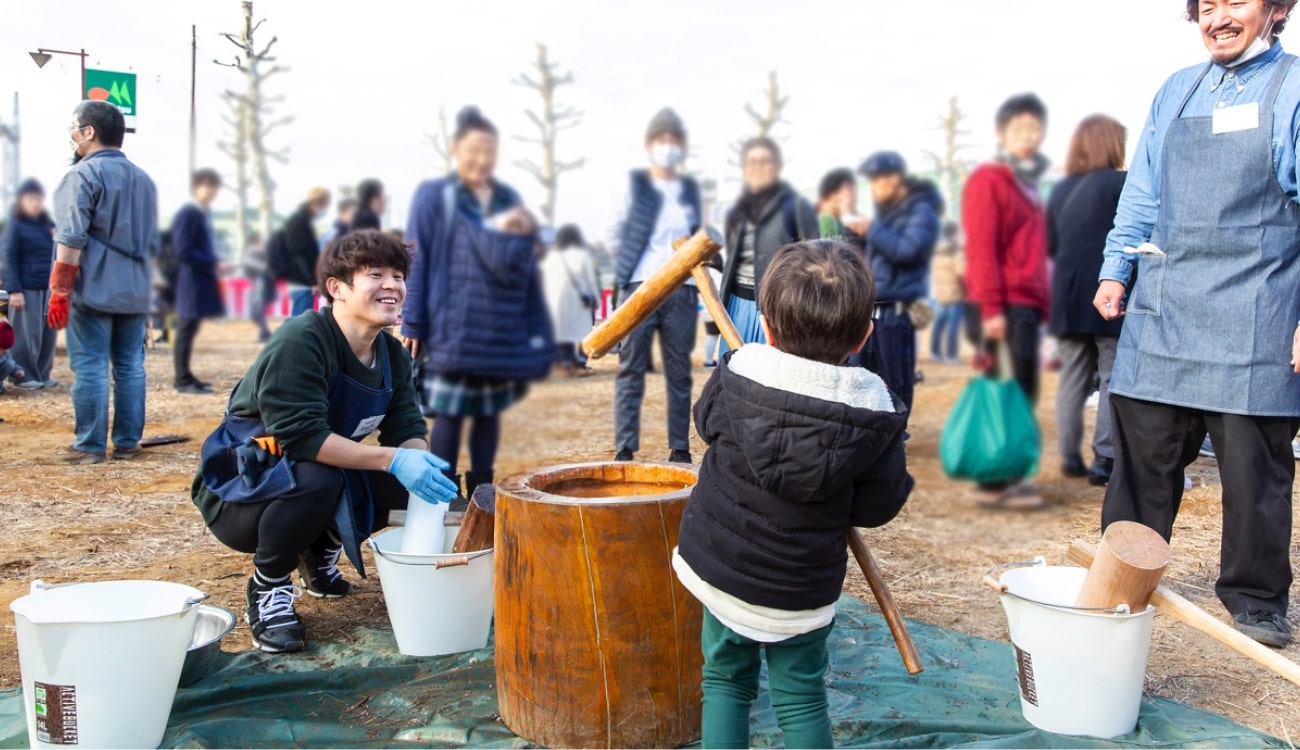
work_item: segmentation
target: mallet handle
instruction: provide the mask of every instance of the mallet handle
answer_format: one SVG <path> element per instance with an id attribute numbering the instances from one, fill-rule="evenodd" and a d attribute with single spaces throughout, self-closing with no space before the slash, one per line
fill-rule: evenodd
<path id="1" fill-rule="evenodd" d="M 692 270 L 691 275 L 695 281 L 703 303 L 730 349 L 734 351 L 739 349 L 744 342 L 719 297 L 719 293 L 705 265 L 696 265 Z"/>
<path id="2" fill-rule="evenodd" d="M 584 339 L 582 349 L 591 358 L 601 358 L 646 320 L 678 289 L 689 279 L 694 268 L 705 263 L 722 249 L 703 228 L 680 245 L 661 269 L 639 286 L 635 292 L 619 305 L 607 320 Z"/>
<path id="3" fill-rule="evenodd" d="M 851 527 L 846 534 L 848 545 L 859 565 L 879 605 L 881 612 L 887 623 L 908 672 L 913 675 L 921 673 L 924 668 L 906 625 L 893 600 L 892 595 L 878 566 L 857 529 Z"/>

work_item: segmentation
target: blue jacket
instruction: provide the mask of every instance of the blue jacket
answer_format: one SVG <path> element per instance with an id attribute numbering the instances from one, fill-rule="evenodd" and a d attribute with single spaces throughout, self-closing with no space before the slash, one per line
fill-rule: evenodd
<path id="1" fill-rule="evenodd" d="M 485 228 L 477 203 L 454 176 L 425 182 L 415 191 L 406 236 L 416 246 L 403 311 L 403 335 L 423 341 L 429 371 L 446 374 L 465 374 L 496 379 L 529 380 L 546 376 L 555 356 L 554 340 L 535 254 L 534 236 L 508 234 Z M 493 182 L 492 214 L 522 204 L 519 196 L 508 186 Z M 446 197 L 454 195 L 455 205 L 449 208 Z"/>
<path id="2" fill-rule="evenodd" d="M 14 211 L 6 223 L 0 238 L 0 250 L 3 266 L 3 281 L 9 291 L 44 290 L 48 287 L 54 253 L 54 244 L 51 232 L 55 225 L 46 212 L 34 220 Z"/>
<path id="3" fill-rule="evenodd" d="M 648 170 L 636 170 L 631 173 L 630 205 L 620 233 L 615 266 L 616 290 L 628 285 L 649 244 L 662 210 L 663 196 L 653 185 Z M 695 218 L 695 225 L 690 227 L 691 235 L 698 231 L 702 213 L 701 196 L 696 180 L 687 176 L 682 176 L 681 204 L 693 210 L 689 214 Z"/>
<path id="4" fill-rule="evenodd" d="M 878 302 L 900 302 L 909 303 L 929 296 L 929 268 L 939 234 L 943 200 L 933 181 L 908 179 L 908 195 L 896 205 L 879 210 L 867 234 L 868 254 L 871 263 Z"/>
<path id="5" fill-rule="evenodd" d="M 177 315 L 183 319 L 197 319 L 224 316 L 224 307 L 217 275 L 219 260 L 215 251 L 212 230 L 207 215 L 198 205 L 188 204 L 180 209 L 173 219 L 171 227 L 171 240 L 177 262 L 177 272 L 175 286 L 175 302 Z"/>

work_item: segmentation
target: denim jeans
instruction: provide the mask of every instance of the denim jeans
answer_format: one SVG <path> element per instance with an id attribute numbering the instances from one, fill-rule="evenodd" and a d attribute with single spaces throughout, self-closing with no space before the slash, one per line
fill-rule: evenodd
<path id="1" fill-rule="evenodd" d="M 300 314 L 314 309 L 315 303 L 315 296 L 310 289 L 297 289 L 290 292 L 291 308 L 290 316 L 295 317 Z"/>
<path id="2" fill-rule="evenodd" d="M 963 324 L 964 308 L 963 303 L 939 304 L 931 333 L 931 354 L 935 360 L 956 360 L 959 355 L 959 339 Z"/>
<path id="3" fill-rule="evenodd" d="M 831 748 L 833 744 L 825 679 L 828 663 L 827 641 L 833 625 L 780 642 L 763 644 L 736 633 L 721 623 L 706 608 L 702 627 L 703 689 L 702 748 L 746 748 L 750 746 L 750 709 L 757 696 L 760 667 L 760 651 L 765 651 L 768 663 L 770 699 L 787 748 Z"/>
<path id="4" fill-rule="evenodd" d="M 144 362 L 146 315 L 119 315 L 95 313 L 73 306 L 67 331 L 67 343 L 70 367 L 76 373 L 71 392 L 75 418 L 75 450 L 95 454 L 105 454 L 109 435 L 109 373 L 111 369 L 113 384 L 113 401 L 112 442 L 116 449 L 131 449 L 138 445 L 145 424 L 146 376 Z"/>

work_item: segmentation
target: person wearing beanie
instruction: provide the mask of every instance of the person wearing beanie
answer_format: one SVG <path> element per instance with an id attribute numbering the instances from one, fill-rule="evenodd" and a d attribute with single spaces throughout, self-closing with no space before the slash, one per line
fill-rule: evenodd
<path id="1" fill-rule="evenodd" d="M 382 217 L 386 208 L 386 198 L 383 183 L 376 179 L 367 179 L 358 184 L 357 191 L 357 204 L 349 226 L 350 231 L 355 231 L 361 229 L 382 229 Z"/>
<path id="2" fill-rule="evenodd" d="M 3 232 L 0 236 L 0 257 L 4 273 L 4 288 L 10 293 L 9 314 L 16 341 L 0 348 L 11 349 L 13 358 L 20 366 L 21 378 L 13 378 L 17 387 L 30 390 L 59 385 L 51 377 L 57 334 L 46 322 L 46 310 L 49 300 L 48 281 L 53 263 L 53 237 L 54 223 L 45 208 L 45 191 L 37 180 L 28 178 L 19 186 L 18 197 L 10 212 Z"/>
<path id="3" fill-rule="evenodd" d="M 624 300 L 668 261 L 674 252 L 673 241 L 692 235 L 703 225 L 701 193 L 695 180 L 678 172 L 686 159 L 687 133 L 683 121 L 674 110 L 665 107 L 653 116 L 644 135 L 649 167 L 633 170 L 617 206 L 606 245 L 615 253 L 615 295 Z M 699 294 L 691 281 L 678 290 L 622 343 L 615 399 L 615 441 L 618 461 L 631 461 L 639 448 L 646 375 L 656 331 L 660 337 L 667 395 L 669 462 L 690 463 L 689 439 L 692 384 L 691 355 L 695 345 Z"/>

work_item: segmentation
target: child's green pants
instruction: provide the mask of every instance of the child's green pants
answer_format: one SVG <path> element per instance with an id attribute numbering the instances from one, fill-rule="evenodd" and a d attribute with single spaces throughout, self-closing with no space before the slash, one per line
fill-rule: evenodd
<path id="1" fill-rule="evenodd" d="M 735 633 L 720 622 L 706 608 L 702 633 L 702 649 L 704 654 L 702 744 L 704 748 L 745 748 L 749 746 L 750 708 L 757 695 L 761 652 L 765 649 L 768 665 L 770 698 L 787 748 L 832 748 L 832 737 L 824 677 L 828 666 L 827 640 L 832 626 L 776 643 L 763 644 Z"/>

